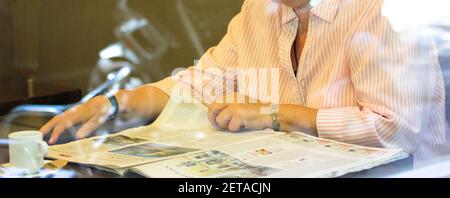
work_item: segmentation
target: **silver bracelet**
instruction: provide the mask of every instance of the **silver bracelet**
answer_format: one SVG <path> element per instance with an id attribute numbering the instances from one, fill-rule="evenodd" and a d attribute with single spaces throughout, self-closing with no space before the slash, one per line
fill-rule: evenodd
<path id="1" fill-rule="evenodd" d="M 279 105 L 277 104 L 272 104 L 272 111 L 271 115 L 272 121 L 272 129 L 275 131 L 280 131 L 281 125 L 279 121 L 278 122 L 277 114 L 279 110 Z"/>

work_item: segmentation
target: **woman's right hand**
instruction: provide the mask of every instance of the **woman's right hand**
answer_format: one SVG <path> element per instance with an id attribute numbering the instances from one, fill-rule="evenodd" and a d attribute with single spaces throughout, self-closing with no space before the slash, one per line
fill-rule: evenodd
<path id="1" fill-rule="evenodd" d="M 40 130 L 44 135 L 51 134 L 49 144 L 55 144 L 58 140 L 61 135 L 67 130 L 79 124 L 83 126 L 76 132 L 76 138 L 81 139 L 86 137 L 94 131 L 104 123 L 109 115 L 110 110 L 112 105 L 111 104 L 106 96 L 98 96 L 83 104 L 76 106 L 53 118 L 49 122 L 43 126 Z"/>
<path id="2" fill-rule="evenodd" d="M 55 117 L 42 127 L 40 130 L 44 135 L 52 133 L 49 142 L 51 144 L 55 144 L 63 132 L 77 125 L 83 125 L 76 133 L 76 137 L 79 139 L 85 138 L 99 127 L 106 121 L 110 114 L 110 110 L 112 106 L 109 100 L 106 96 L 98 96 L 83 104 L 72 108 L 62 114 Z M 170 97 L 161 90 L 152 86 L 143 86 L 132 90 L 120 90 L 115 94 L 119 104 L 119 112 L 129 116 L 142 118 L 151 120 L 156 118 L 161 113 Z"/>

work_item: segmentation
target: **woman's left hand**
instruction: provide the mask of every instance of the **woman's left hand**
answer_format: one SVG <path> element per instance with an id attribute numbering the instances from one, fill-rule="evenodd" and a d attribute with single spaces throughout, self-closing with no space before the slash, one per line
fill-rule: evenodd
<path id="1" fill-rule="evenodd" d="M 262 114 L 262 109 L 270 105 L 268 105 L 260 102 L 248 103 L 248 97 L 245 97 L 246 103 L 239 103 L 235 102 L 231 103 L 221 102 L 216 102 L 210 105 L 209 106 L 208 116 L 209 120 L 215 127 L 228 130 L 232 132 L 235 132 L 251 130 L 262 130 L 271 127 L 272 120 L 270 114 Z"/>
<path id="2" fill-rule="evenodd" d="M 271 105 L 262 103 L 255 100 L 251 100 L 247 97 L 237 94 L 225 96 L 221 101 L 217 101 L 209 106 L 208 118 L 211 123 L 218 128 L 224 129 L 233 132 L 257 130 L 263 130 L 268 128 L 272 128 L 272 117 L 271 112 L 266 112 L 271 110 Z M 298 131 L 314 136 L 318 136 L 317 131 L 316 120 L 318 109 L 315 109 L 297 105 L 288 105 L 279 105 L 279 109 L 276 113 L 278 122 L 280 123 L 280 130 L 287 132 Z M 225 98 L 232 98 L 234 102 L 231 103 L 223 102 Z M 241 100 L 237 100 L 238 97 Z"/>

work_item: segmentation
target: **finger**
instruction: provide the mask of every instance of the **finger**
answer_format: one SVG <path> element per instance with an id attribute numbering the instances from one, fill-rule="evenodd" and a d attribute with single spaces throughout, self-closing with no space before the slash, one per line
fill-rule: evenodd
<path id="1" fill-rule="evenodd" d="M 208 119 L 211 123 L 213 125 L 216 127 L 219 127 L 218 123 L 216 121 L 217 116 L 229 105 L 225 104 L 219 103 L 216 103 L 209 105 L 208 112 Z"/>
<path id="2" fill-rule="evenodd" d="M 69 125 L 69 120 L 68 122 L 67 118 L 65 118 L 55 126 L 51 134 L 50 141 L 49 139 L 49 144 L 55 144 L 58 140 L 61 134 L 65 131 L 67 127 L 65 126 Z"/>
<path id="3" fill-rule="evenodd" d="M 55 116 L 42 127 L 41 128 L 40 130 L 43 134 L 44 135 L 48 134 L 62 119 L 63 118 L 63 114 L 60 115 L 56 116 Z"/>
<path id="4" fill-rule="evenodd" d="M 216 123 L 223 129 L 228 129 L 229 124 L 232 118 L 232 113 L 227 109 L 226 109 L 219 113 L 219 114 L 216 118 Z"/>
<path id="5" fill-rule="evenodd" d="M 66 116 L 64 116 L 64 119 L 59 122 L 53 130 L 49 143 L 52 144 L 56 143 L 62 133 L 68 129 L 73 127 L 75 125 L 86 121 L 87 120 L 85 116 L 84 115 L 80 115 L 80 113 L 70 113 Z"/>
<path id="6" fill-rule="evenodd" d="M 70 109 L 61 114 L 54 117 L 41 128 L 40 131 L 45 135 L 52 131 L 61 121 L 68 117 L 73 115 L 78 109 L 78 106 Z"/>
<path id="7" fill-rule="evenodd" d="M 230 122 L 228 128 L 229 131 L 234 132 L 239 132 L 243 130 L 244 128 L 244 123 L 243 119 L 240 118 L 236 116 L 233 116 L 233 117 Z"/>
<path id="8" fill-rule="evenodd" d="M 77 131 L 76 135 L 77 139 L 81 139 L 86 137 L 94 131 L 103 124 L 106 120 L 105 118 L 97 116 L 94 116 Z"/>
<path id="9" fill-rule="evenodd" d="M 49 139 L 49 144 L 55 144 L 58 140 L 61 134 L 65 131 L 65 127 L 64 126 L 65 122 L 60 122 L 53 130 L 51 134 L 50 141 Z"/>

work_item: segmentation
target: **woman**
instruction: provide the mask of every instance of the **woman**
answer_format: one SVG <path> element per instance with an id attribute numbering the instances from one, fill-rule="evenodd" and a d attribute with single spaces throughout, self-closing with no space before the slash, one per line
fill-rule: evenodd
<path id="1" fill-rule="evenodd" d="M 379 147 L 400 148 L 413 155 L 416 166 L 422 166 L 449 153 L 445 131 L 444 92 L 442 75 L 437 60 L 436 50 L 424 40 L 419 41 L 412 37 L 394 32 L 388 21 L 382 16 L 383 0 L 323 0 L 313 4 L 308 0 L 246 0 L 240 13 L 231 21 L 227 34 L 217 46 L 209 50 L 201 59 L 200 64 L 185 71 L 173 78 L 132 90 L 122 90 L 115 95 L 119 105 L 119 112 L 147 118 L 156 118 L 167 102 L 175 84 L 182 84 L 188 86 L 196 93 L 201 93 L 205 90 L 222 86 L 224 81 L 235 81 L 216 72 L 204 72 L 216 67 L 218 71 L 232 69 L 277 69 L 279 101 L 270 101 L 274 110 L 270 113 L 261 113 L 262 108 L 267 107 L 266 103 L 234 102 L 221 102 L 219 95 L 224 95 L 236 92 L 253 98 L 258 95 L 252 90 L 242 91 L 243 81 L 238 81 L 238 88 L 225 88 L 225 92 L 215 96 L 207 96 L 200 94 L 203 102 L 209 106 L 209 119 L 213 125 L 232 131 L 255 130 L 270 128 L 283 131 L 301 131 L 311 135 L 354 144 Z M 41 129 L 44 134 L 52 133 L 50 143 L 55 143 L 63 131 L 77 124 L 84 123 L 77 133 L 78 138 L 85 137 L 102 124 L 112 108 L 113 101 L 104 96 L 99 96 L 54 118 Z M 208 77 L 194 83 L 182 77 L 191 75 L 197 71 Z"/>

